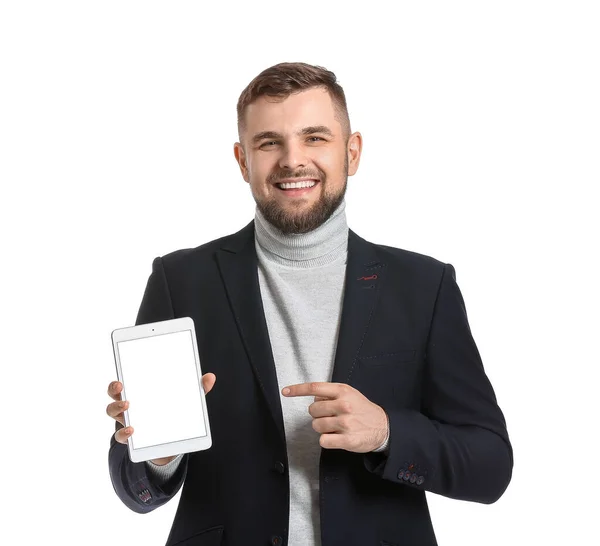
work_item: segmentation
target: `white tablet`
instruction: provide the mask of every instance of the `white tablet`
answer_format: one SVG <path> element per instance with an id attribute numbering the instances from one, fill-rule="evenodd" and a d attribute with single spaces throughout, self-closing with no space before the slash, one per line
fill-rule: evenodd
<path id="1" fill-rule="evenodd" d="M 134 428 L 133 434 L 128 438 L 129 456 L 132 462 L 137 462 L 208 449 L 212 443 L 204 390 L 201 381 L 202 376 L 193 319 L 188 317 L 174 319 L 117 329 L 111 333 L 118 380 L 123 384 L 122 399 L 129 401 L 129 406 L 124 413 L 125 424 Z"/>

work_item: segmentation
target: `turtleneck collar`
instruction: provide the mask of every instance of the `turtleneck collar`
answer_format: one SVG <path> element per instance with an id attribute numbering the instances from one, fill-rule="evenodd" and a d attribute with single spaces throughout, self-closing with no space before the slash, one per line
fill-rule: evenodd
<path id="1" fill-rule="evenodd" d="M 330 218 L 320 226 L 310 232 L 302 234 L 284 234 L 277 228 L 269 223 L 257 207 L 255 213 L 255 241 L 259 255 L 273 262 L 290 267 L 299 268 L 319 267 L 334 262 L 347 252 L 348 234 L 348 228 L 345 211 L 345 197 Z"/>

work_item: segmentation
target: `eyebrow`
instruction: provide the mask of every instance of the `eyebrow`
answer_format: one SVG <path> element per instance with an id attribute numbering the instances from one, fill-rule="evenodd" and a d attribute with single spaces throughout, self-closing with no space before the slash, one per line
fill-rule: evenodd
<path id="1" fill-rule="evenodd" d="M 314 126 L 305 127 L 296 133 L 299 136 L 305 136 L 313 134 L 318 133 L 324 134 L 328 136 L 333 137 L 332 131 L 326 126 L 322 125 Z M 252 140 L 253 144 L 265 139 L 278 139 L 283 138 L 281 134 L 274 131 L 265 131 L 257 133 L 253 136 Z"/>

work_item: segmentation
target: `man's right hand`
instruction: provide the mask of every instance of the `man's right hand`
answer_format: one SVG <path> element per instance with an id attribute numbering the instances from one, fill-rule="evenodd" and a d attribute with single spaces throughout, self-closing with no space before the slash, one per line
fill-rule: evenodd
<path id="1" fill-rule="evenodd" d="M 124 416 L 124 412 L 129 406 L 129 401 L 121 399 L 122 383 L 116 381 L 109 384 L 108 391 L 108 395 L 115 401 L 107 405 L 106 412 L 107 414 L 123 425 L 123 427 L 116 431 L 114 436 L 116 441 L 123 444 L 127 444 L 127 440 L 133 433 L 133 427 L 125 427 Z M 205 394 L 208 394 L 214 386 L 216 381 L 216 375 L 212 373 L 208 373 L 202 376 L 202 381 Z M 157 465 L 164 465 L 173 460 L 176 456 L 168 457 L 150 460 Z"/>

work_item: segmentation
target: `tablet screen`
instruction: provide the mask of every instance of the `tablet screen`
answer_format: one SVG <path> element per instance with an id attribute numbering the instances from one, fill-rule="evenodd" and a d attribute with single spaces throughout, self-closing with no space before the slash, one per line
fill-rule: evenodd
<path id="1" fill-rule="evenodd" d="M 117 346 L 126 398 L 129 402 L 129 423 L 135 429 L 131 438 L 133 450 L 178 441 L 207 436 L 202 406 L 199 379 L 195 361 L 191 330 L 187 330 L 140 339 L 117 342 Z"/>

